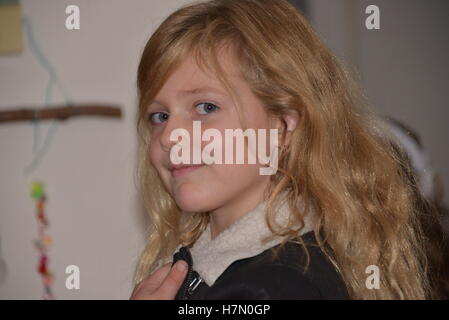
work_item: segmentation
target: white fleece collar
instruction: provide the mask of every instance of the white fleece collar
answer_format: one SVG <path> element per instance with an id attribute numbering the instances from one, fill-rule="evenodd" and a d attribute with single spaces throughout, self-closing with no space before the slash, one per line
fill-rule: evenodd
<path id="1" fill-rule="evenodd" d="M 215 239 L 211 240 L 210 227 L 210 223 L 190 249 L 193 261 L 193 268 L 203 279 L 209 286 L 213 285 L 217 279 L 234 261 L 255 256 L 270 248 L 281 243 L 284 238 L 278 237 L 266 243 L 262 243 L 261 240 L 272 234 L 265 221 L 265 217 L 264 210 L 267 203 L 264 201 L 255 208 L 240 218 L 224 231 L 217 235 Z M 288 221 L 289 213 L 288 203 L 284 201 L 281 206 L 276 217 L 276 222 L 283 226 Z M 305 216 L 305 223 L 304 227 L 301 231 L 301 235 L 312 230 L 312 226 L 310 215 Z M 179 246 L 176 251 L 178 251 L 181 246 Z"/>

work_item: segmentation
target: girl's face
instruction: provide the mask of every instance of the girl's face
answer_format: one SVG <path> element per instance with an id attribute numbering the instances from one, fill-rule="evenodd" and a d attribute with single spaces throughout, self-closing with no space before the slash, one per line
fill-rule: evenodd
<path id="1" fill-rule="evenodd" d="M 236 108 L 223 86 L 218 80 L 203 72 L 196 63 L 192 55 L 189 55 L 167 81 L 158 93 L 148 109 L 148 118 L 152 126 L 152 136 L 149 148 L 150 159 L 167 189 L 174 198 L 181 209 L 188 212 L 201 212 L 212 211 L 222 208 L 236 209 L 239 205 L 257 198 L 260 202 L 264 190 L 269 182 L 269 176 L 259 174 L 260 164 L 247 164 L 247 150 L 245 145 L 245 164 L 236 164 L 235 155 L 237 151 L 234 139 L 234 157 L 233 164 L 225 164 L 225 129 L 233 129 L 242 128 Z M 190 134 L 191 150 L 193 150 L 193 121 L 201 120 L 201 133 L 210 128 L 219 130 L 223 139 L 223 164 L 213 164 L 200 166 L 193 169 L 171 171 L 172 162 L 170 158 L 170 149 L 177 143 L 170 140 L 170 135 L 173 130 L 183 128 Z M 226 50 L 220 55 L 221 63 L 243 106 L 243 115 L 247 122 L 247 128 L 260 129 L 266 129 L 267 133 L 279 123 L 267 114 L 263 106 L 239 74 L 230 51 Z M 212 141 L 202 141 L 202 148 Z M 190 165 L 194 162 L 190 154 Z"/>

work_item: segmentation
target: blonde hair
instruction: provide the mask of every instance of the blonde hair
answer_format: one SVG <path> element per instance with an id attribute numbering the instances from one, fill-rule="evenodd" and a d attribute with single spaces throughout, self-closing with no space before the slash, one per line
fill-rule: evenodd
<path id="1" fill-rule="evenodd" d="M 178 244 L 191 245 L 205 228 L 210 217 L 203 213 L 180 215 L 180 209 L 164 187 L 148 157 L 148 146 L 151 136 L 147 115 L 148 104 L 187 54 L 194 53 L 199 66 L 205 65 L 222 81 L 226 88 L 230 88 L 217 57 L 217 49 L 224 43 L 232 44 L 241 74 L 269 113 L 279 116 L 289 112 L 296 112 L 300 117 L 290 143 L 280 154 L 278 173 L 272 177 L 266 217 L 274 234 L 298 239 L 299 230 L 293 228 L 293 223 L 302 222 L 310 210 L 314 210 L 317 220 L 314 232 L 320 246 L 342 276 L 351 297 L 355 299 L 426 299 L 429 293 L 426 271 L 426 258 L 422 248 L 424 240 L 413 203 L 412 192 L 401 166 L 401 160 L 395 155 L 389 142 L 379 134 L 373 121 L 373 113 L 368 111 L 363 96 L 347 72 L 319 39 L 309 24 L 296 8 L 285 0 L 213 0 L 195 2 L 172 13 L 151 36 L 143 52 L 138 72 L 139 109 L 137 125 L 139 136 L 138 180 L 145 206 L 151 218 L 148 242 L 137 266 L 134 281 L 138 282 L 155 270 L 162 261 L 168 262 Z M 287 194 L 293 218 L 291 225 L 274 227 L 273 219 L 281 192 Z M 365 282 L 368 276 L 365 269 L 371 265 L 378 266 L 380 273 L 380 290 L 368 290 Z M 306 207 L 299 209 L 297 200 L 301 198 Z"/>

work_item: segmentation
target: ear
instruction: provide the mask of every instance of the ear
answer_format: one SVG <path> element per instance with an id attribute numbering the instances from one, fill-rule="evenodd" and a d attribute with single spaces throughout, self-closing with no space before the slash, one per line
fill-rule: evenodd
<path id="1" fill-rule="evenodd" d="M 280 142 L 279 140 L 280 145 L 289 145 L 291 137 L 298 124 L 299 116 L 298 112 L 294 111 L 290 111 L 280 116 L 276 117 L 275 120 L 274 127 L 278 129 L 280 136 Z"/>

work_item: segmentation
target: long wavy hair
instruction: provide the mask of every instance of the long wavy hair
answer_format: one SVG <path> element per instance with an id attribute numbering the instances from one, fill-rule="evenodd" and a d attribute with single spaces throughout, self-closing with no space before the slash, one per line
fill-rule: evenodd
<path id="1" fill-rule="evenodd" d="M 137 119 L 139 142 L 137 178 L 144 205 L 150 217 L 147 244 L 136 267 L 134 282 L 139 282 L 164 262 L 169 262 L 177 245 L 192 245 L 209 222 L 209 215 L 205 213 L 182 214 L 173 198 L 164 187 L 155 169 L 150 162 L 148 153 L 151 130 L 147 114 L 148 105 L 172 73 L 189 53 L 193 53 L 199 66 L 214 73 L 234 98 L 232 88 L 219 61 L 219 47 L 226 43 L 232 47 L 242 76 L 270 114 L 279 116 L 292 112 L 299 114 L 299 121 L 288 145 L 281 149 L 277 173 L 272 176 L 265 215 L 273 234 L 289 239 L 300 239 L 298 229 L 293 227 L 298 221 L 303 224 L 305 216 L 312 210 L 316 216 L 314 232 L 320 247 L 329 258 L 343 278 L 352 299 L 425 299 L 429 297 L 426 256 L 423 247 L 425 240 L 418 219 L 419 213 L 414 205 L 412 189 L 405 175 L 401 158 L 396 155 L 373 111 L 368 108 L 363 94 L 349 74 L 325 46 L 300 12 L 286 0 L 211 0 L 194 2 L 179 9 L 167 17 L 152 35 L 144 48 L 138 71 L 139 109 Z M 276 225 L 274 221 L 281 194 L 286 194 L 293 218 L 287 226 Z M 380 278 L 380 289 L 367 289 L 367 266 L 378 266 Z M 234 99 L 239 111 L 243 107 Z M 305 205 L 299 207 L 298 198 Z"/>

